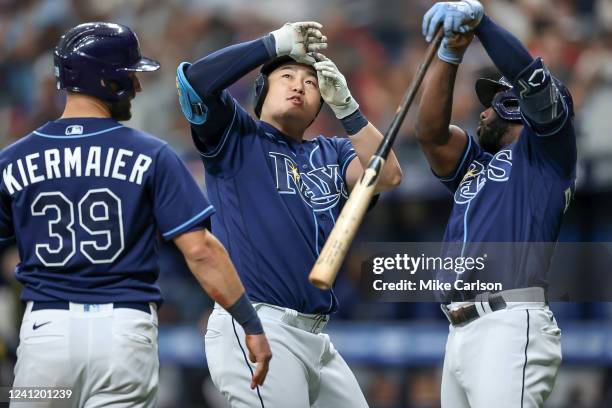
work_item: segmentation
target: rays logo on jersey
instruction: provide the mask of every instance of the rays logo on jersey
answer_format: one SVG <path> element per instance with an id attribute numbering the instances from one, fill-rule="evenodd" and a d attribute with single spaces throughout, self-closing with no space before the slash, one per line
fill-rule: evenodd
<path id="1" fill-rule="evenodd" d="M 339 203 L 341 197 L 347 198 L 348 194 L 337 164 L 320 167 L 311 169 L 307 172 L 300 172 L 298 168 L 298 164 L 285 154 L 276 152 L 270 152 L 269 154 L 273 161 L 275 170 L 277 191 L 281 194 L 299 194 L 303 201 L 316 211 L 325 211 L 335 206 Z"/>
<path id="2" fill-rule="evenodd" d="M 471 201 L 482 189 L 488 181 L 497 182 L 504 182 L 508 180 L 510 176 L 512 165 L 512 150 L 508 149 L 504 149 L 496 153 L 486 165 L 475 160 L 471 162 L 454 196 L 454 201 L 459 204 L 465 204 Z"/>

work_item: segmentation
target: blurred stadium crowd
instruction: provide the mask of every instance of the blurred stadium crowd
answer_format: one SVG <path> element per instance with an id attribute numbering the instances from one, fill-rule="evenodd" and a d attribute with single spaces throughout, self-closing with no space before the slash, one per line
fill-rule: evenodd
<path id="1" fill-rule="evenodd" d="M 161 61 L 162 69 L 141 79 L 143 91 L 133 104 L 133 119 L 127 124 L 165 139 L 180 152 L 204 189 L 203 168 L 191 143 L 189 129 L 179 110 L 174 83 L 175 68 L 182 61 L 192 61 L 222 47 L 261 36 L 288 21 L 313 20 L 322 22 L 330 45 L 326 54 L 337 63 L 367 118 L 383 130 L 389 123 L 396 107 L 422 59 L 426 45 L 420 34 L 421 17 L 432 1 L 318 0 L 104 0 L 0 0 L 0 146 L 5 146 L 62 113 L 63 96 L 56 91 L 52 65 L 52 48 L 66 29 L 80 22 L 102 20 L 127 24 L 138 33 L 144 54 Z M 612 0 L 492 0 L 483 2 L 486 12 L 525 42 L 533 54 L 542 56 L 553 73 L 569 86 L 574 96 L 579 150 L 578 192 L 562 232 L 562 241 L 612 241 L 612 141 Z M 413 136 L 414 110 L 411 111 L 395 148 L 406 178 L 397 190 L 385 196 L 369 216 L 358 238 L 365 241 L 440 241 L 450 207 L 450 195 L 434 180 Z M 383 364 L 352 364 L 373 408 L 428 408 L 439 406 L 439 366 L 421 365 L 389 368 Z M 160 284 L 167 299 L 160 313 L 161 327 L 186 326 L 201 332 L 212 304 L 190 275 L 175 248 L 163 245 Z M 373 304 L 361 300 L 358 291 L 360 264 L 350 259 L 336 287 L 342 309 L 334 319 L 355 322 L 389 320 L 445 324 L 436 304 Z M 563 368 L 549 406 L 559 408 L 612 407 L 612 363 L 592 367 L 576 364 Z M 161 407 L 224 407 L 208 379 L 203 361 L 187 366 L 162 358 Z M 18 285 L 11 277 L 18 258 L 14 248 L 3 251 L 0 268 L 0 385 L 10 385 L 21 310 Z M 473 89 L 476 77 L 496 75 L 483 48 L 475 41 L 465 56 L 455 90 L 454 121 L 469 130 L 475 128 L 481 110 Z M 590 321 L 604 326 L 612 324 L 612 309 L 604 304 L 562 304 L 555 308 L 560 327 L 571 321 Z M 342 135 L 342 130 L 332 114 L 325 108 L 310 130 L 311 134 Z M 231 88 L 233 96 L 250 107 L 254 72 Z"/>

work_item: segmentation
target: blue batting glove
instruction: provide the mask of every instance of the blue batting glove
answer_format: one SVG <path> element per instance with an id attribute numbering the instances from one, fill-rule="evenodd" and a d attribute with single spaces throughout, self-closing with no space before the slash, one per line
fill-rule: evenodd
<path id="1" fill-rule="evenodd" d="M 464 54 L 474 38 L 474 33 L 472 32 L 465 34 L 458 34 L 452 37 L 444 37 L 438 51 L 438 58 L 451 64 L 458 65 L 461 63 Z"/>
<path id="2" fill-rule="evenodd" d="M 439 59 L 446 62 L 454 65 L 458 65 L 462 62 L 463 56 L 465 49 L 459 50 L 450 48 L 448 42 L 448 37 L 444 37 L 440 46 L 437 54 Z"/>
<path id="3" fill-rule="evenodd" d="M 476 0 L 464 0 L 459 2 L 441 2 L 437 3 L 428 10 L 423 19 L 422 28 L 422 33 L 425 37 L 428 43 L 432 40 L 438 26 L 442 24 L 446 38 L 455 34 L 466 33 L 473 30 L 480 22 L 484 14 L 484 10 L 482 4 Z"/>

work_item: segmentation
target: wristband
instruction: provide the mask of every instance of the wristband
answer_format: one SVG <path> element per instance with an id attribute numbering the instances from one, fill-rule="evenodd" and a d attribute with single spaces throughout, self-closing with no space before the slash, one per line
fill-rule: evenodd
<path id="1" fill-rule="evenodd" d="M 357 133 L 369 123 L 368 121 L 358 108 L 356 111 L 349 115 L 341 119 L 340 120 L 344 128 L 348 135 L 353 135 Z"/>
<path id="2" fill-rule="evenodd" d="M 263 326 L 253 306 L 250 302 L 245 292 L 243 293 L 237 301 L 233 305 L 226 309 L 229 314 L 242 326 L 246 335 L 256 335 L 264 333 Z"/>

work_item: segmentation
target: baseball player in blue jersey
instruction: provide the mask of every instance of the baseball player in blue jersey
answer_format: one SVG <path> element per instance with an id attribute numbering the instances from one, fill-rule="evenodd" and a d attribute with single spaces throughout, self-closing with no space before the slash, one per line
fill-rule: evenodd
<path id="1" fill-rule="evenodd" d="M 184 255 L 189 267 L 205 290 L 243 326 L 252 361 L 257 363 L 257 371 L 250 380 L 253 386 L 263 384 L 271 354 L 260 320 L 244 292 L 243 287 L 223 246 L 202 226 L 214 211 L 181 161 L 165 142 L 145 133 L 123 126 L 118 122 L 130 118 L 130 102 L 141 89 L 134 72 L 158 70 L 159 63 L 141 56 L 137 37 L 128 27 L 107 23 L 88 23 L 74 27 L 63 36 L 55 50 L 55 73 L 59 87 L 67 90 L 67 101 L 62 117 L 37 129 L 0 153 L 1 184 L 0 189 L 0 239 L 5 243 L 16 240 L 21 260 L 15 275 L 23 285 L 22 299 L 27 305 L 21 328 L 15 373 L 14 387 L 63 387 L 72 390 L 71 401 L 28 402 L 28 406 L 119 407 L 155 407 L 158 381 L 157 310 L 163 299 L 156 281 L 158 275 L 157 230 L 165 240 L 173 240 Z"/>
<path id="2" fill-rule="evenodd" d="M 450 252 L 463 256 L 472 243 L 501 242 L 507 243 L 556 242 L 563 216 L 574 190 L 576 151 L 572 101 L 568 90 L 549 72 L 541 58 L 533 58 L 516 38 L 485 15 L 481 4 L 474 0 L 436 3 L 426 14 L 423 21 L 423 33 L 430 42 L 437 27 L 442 24 L 445 36 L 436 61 L 432 63 L 421 101 L 417 127 L 418 139 L 434 173 L 454 195 L 454 203 L 444 238 Z M 442 382 L 442 406 L 452 408 L 525 407 L 541 407 L 552 389 L 561 360 L 560 331 L 545 299 L 546 277 L 551 253 L 533 248 L 525 251 L 510 251 L 515 257 L 507 257 L 494 268 L 487 269 L 487 280 L 503 282 L 503 291 L 496 293 L 477 291 L 450 294 L 450 304 L 442 307 L 451 324 L 446 349 Z M 461 128 L 450 124 L 455 77 L 464 52 L 475 34 L 504 78 L 497 81 L 478 79 L 475 92 L 486 109 L 481 114 L 475 138 Z M 474 281 L 478 273 L 465 273 L 460 279 Z"/>
<path id="3" fill-rule="evenodd" d="M 264 388 L 251 391 L 248 386 L 251 367 L 242 350 L 241 329 L 226 312 L 216 307 L 209 320 L 205 341 L 207 359 L 213 381 L 234 407 L 366 407 L 367 403 L 352 372 L 322 330 L 338 306 L 333 291 L 318 289 L 308 283 L 308 274 L 335 222 L 351 188 L 355 184 L 383 136 L 365 119 L 351 95 L 344 77 L 333 62 L 317 52 L 327 47 L 320 24 L 313 22 L 290 23 L 262 38 L 224 48 L 192 64 L 182 63 L 176 72 L 181 107 L 191 126 L 194 141 L 200 152 L 205 166 L 208 194 L 218 210 L 212 220 L 212 230 L 226 246 L 267 333 L 274 355 Z M 348 138 L 318 136 L 310 141 L 303 138 L 304 132 L 315 119 L 325 100 L 347 131 Z M 233 82 L 263 64 L 255 85 L 255 119 L 234 100 L 227 89 Z M 395 156 L 391 153 L 378 187 L 381 192 L 397 185 L 401 179 L 401 172 Z"/>

